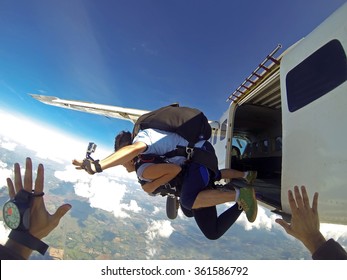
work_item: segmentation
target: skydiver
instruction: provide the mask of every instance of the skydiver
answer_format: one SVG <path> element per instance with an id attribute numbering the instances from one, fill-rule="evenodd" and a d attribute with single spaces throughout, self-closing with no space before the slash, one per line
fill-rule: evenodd
<path id="1" fill-rule="evenodd" d="M 115 152 L 103 159 L 98 161 L 84 160 L 78 160 L 74 159 L 72 162 L 76 167 L 76 169 L 83 169 L 90 174 L 94 174 L 115 166 L 121 165 L 125 165 L 140 154 L 150 154 L 163 155 L 168 152 L 175 150 L 177 146 L 188 146 L 188 141 L 179 135 L 175 133 L 149 128 L 140 131 L 133 140 L 130 132 L 120 132 L 115 139 Z M 184 177 L 180 202 L 184 208 L 190 210 L 214 206 L 228 202 L 232 202 L 237 201 L 238 205 L 245 211 L 248 221 L 253 223 L 256 218 L 257 214 L 257 202 L 255 196 L 255 192 L 253 188 L 242 188 L 233 192 L 223 192 L 213 189 L 205 189 L 210 179 L 215 179 L 218 174 L 212 174 L 204 165 L 194 162 L 187 164 L 187 169 Z M 206 150 L 214 154 L 215 152 L 213 146 L 207 141 L 203 140 L 196 143 L 195 147 Z M 186 158 L 182 156 L 177 156 L 169 159 L 169 162 L 181 166 L 186 162 Z M 211 174 L 215 178 L 210 178 Z"/>

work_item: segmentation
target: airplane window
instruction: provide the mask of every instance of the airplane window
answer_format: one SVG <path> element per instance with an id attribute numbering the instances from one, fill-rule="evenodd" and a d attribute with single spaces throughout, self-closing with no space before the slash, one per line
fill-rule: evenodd
<path id="1" fill-rule="evenodd" d="M 326 44 L 307 58 L 294 68 L 287 74 L 286 81 L 288 105 L 289 112 L 294 112 L 328 93 L 347 80 L 347 59 L 343 47 L 339 41 L 335 39 Z"/>
<path id="2" fill-rule="evenodd" d="M 248 141 L 242 138 L 240 138 L 236 136 L 232 138 L 232 146 L 234 146 L 238 148 L 240 150 L 241 154 L 243 154 L 245 150 L 247 145 L 248 145 Z"/>
<path id="3" fill-rule="evenodd" d="M 263 154 L 264 153 L 268 153 L 269 151 L 269 141 L 266 139 L 262 141 L 262 147 L 261 145 L 262 149 Z"/>
<path id="4" fill-rule="evenodd" d="M 220 141 L 224 140 L 226 136 L 227 130 L 227 120 L 226 120 L 222 123 L 221 127 L 220 136 Z"/>

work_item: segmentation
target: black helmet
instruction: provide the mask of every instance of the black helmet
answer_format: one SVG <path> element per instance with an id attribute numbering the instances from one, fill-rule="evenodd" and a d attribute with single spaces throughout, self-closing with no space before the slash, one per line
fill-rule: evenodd
<path id="1" fill-rule="evenodd" d="M 132 134 L 128 131 L 122 131 L 115 137 L 114 150 L 115 152 L 121 148 L 125 146 L 133 144 L 132 143 Z"/>

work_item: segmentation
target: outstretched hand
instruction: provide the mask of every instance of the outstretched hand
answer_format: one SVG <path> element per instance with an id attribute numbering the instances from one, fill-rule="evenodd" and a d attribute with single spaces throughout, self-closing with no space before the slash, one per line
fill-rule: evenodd
<path id="1" fill-rule="evenodd" d="M 291 223 L 288 223 L 282 219 L 276 219 L 276 222 L 282 226 L 286 232 L 301 241 L 307 248 L 312 254 L 326 241 L 320 231 L 320 224 L 318 212 L 318 193 L 316 192 L 313 197 L 312 207 L 310 207 L 309 199 L 307 193 L 305 186 L 301 187 L 302 196 L 300 193 L 299 187 L 295 185 L 294 190 L 294 196 L 291 190 L 288 191 L 288 199 L 292 214 Z"/>
<path id="2" fill-rule="evenodd" d="M 53 230 L 57 227 L 62 217 L 71 209 L 71 205 L 67 204 L 64 204 L 59 207 L 58 208 L 55 213 L 51 215 L 46 209 L 43 196 L 38 196 L 33 198 L 33 200 L 30 212 L 30 225 L 29 232 L 34 236 L 39 239 L 41 239 L 49 234 Z M 14 184 L 10 178 L 7 178 L 7 182 L 9 193 L 10 198 L 13 199 L 18 192 L 23 189 L 28 192 L 34 192 L 34 194 L 42 194 L 44 187 L 44 168 L 42 164 L 39 164 L 37 172 L 37 176 L 33 187 L 32 166 L 32 162 L 30 158 L 26 158 L 26 166 L 24 178 L 24 186 L 22 181 L 20 167 L 18 163 L 15 163 L 14 168 Z"/>
<path id="3" fill-rule="evenodd" d="M 83 161 L 74 159 L 72 162 L 73 165 L 75 165 L 75 168 L 79 170 L 85 170 L 88 174 L 92 175 L 96 173 L 96 169 L 95 166 L 91 160 L 87 159 L 81 160 Z"/>

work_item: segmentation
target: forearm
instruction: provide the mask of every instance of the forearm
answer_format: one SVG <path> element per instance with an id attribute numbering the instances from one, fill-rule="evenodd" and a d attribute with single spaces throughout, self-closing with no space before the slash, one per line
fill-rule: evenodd
<path id="1" fill-rule="evenodd" d="M 118 150 L 118 151 L 99 161 L 102 170 L 103 170 L 119 165 L 126 164 L 124 163 L 128 162 L 133 159 L 141 153 L 145 151 L 147 146 L 143 143 L 139 142 L 132 145 L 126 146 Z"/>
<path id="2" fill-rule="evenodd" d="M 147 193 L 151 193 L 153 192 L 159 187 L 168 183 L 169 182 L 174 178 L 175 178 L 176 174 L 170 174 L 168 173 L 157 179 L 151 182 L 149 182 L 142 186 L 143 190 L 147 192 Z"/>
<path id="3" fill-rule="evenodd" d="M 326 240 L 323 235 L 319 232 L 318 232 L 315 234 L 310 235 L 307 239 L 303 240 L 303 239 L 301 240 L 305 247 L 310 251 L 312 255 L 316 252 L 318 248 L 322 246 L 326 241 Z"/>
<path id="4" fill-rule="evenodd" d="M 161 185 L 157 185 L 156 182 L 149 182 L 145 184 L 142 187 L 143 190 L 148 193 L 152 193 Z"/>

